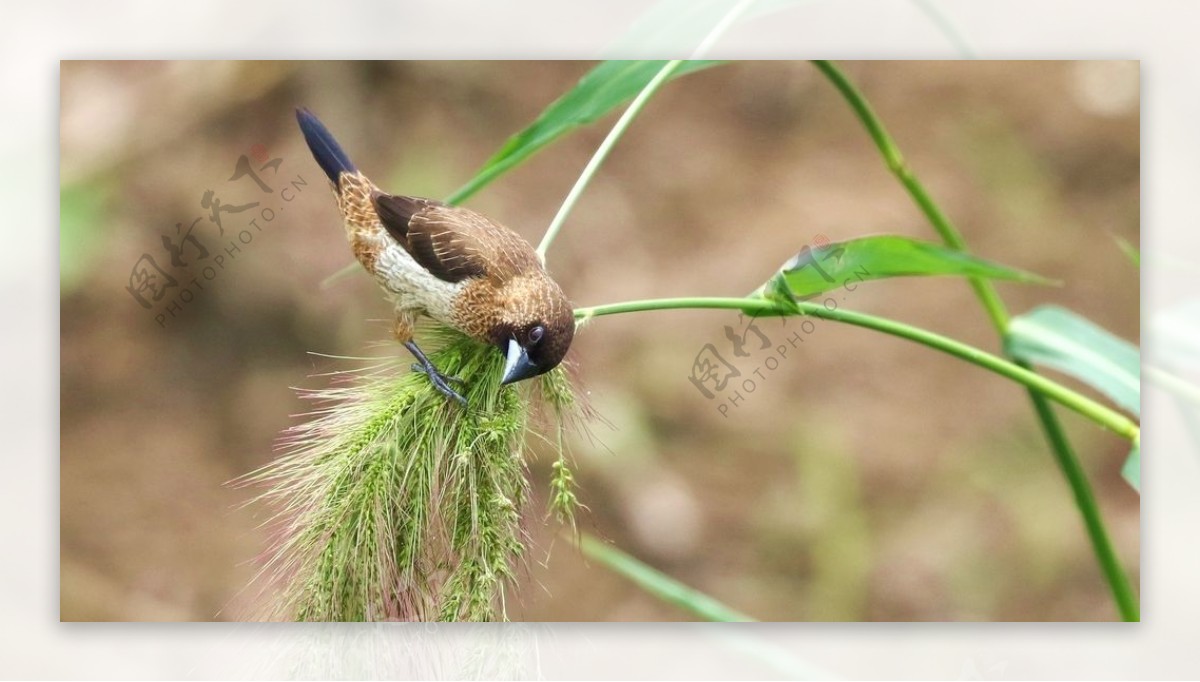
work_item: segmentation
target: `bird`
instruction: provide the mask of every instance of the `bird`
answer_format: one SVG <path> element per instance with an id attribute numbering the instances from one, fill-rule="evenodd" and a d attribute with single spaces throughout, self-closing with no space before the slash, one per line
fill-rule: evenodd
<path id="1" fill-rule="evenodd" d="M 570 347 L 575 331 L 573 307 L 557 282 L 549 275 L 536 251 L 519 234 L 478 212 L 432 199 L 386 193 L 359 171 L 323 123 L 309 109 L 296 109 L 298 124 L 317 164 L 330 179 L 352 252 L 360 264 L 384 290 L 395 308 L 394 336 L 417 360 L 412 369 L 425 374 L 440 393 L 466 406 L 466 399 L 449 384 L 463 382 L 463 378 L 444 375 L 414 341 L 416 323 L 423 315 L 497 349 L 504 358 L 502 386 L 541 375 L 559 365 Z"/>

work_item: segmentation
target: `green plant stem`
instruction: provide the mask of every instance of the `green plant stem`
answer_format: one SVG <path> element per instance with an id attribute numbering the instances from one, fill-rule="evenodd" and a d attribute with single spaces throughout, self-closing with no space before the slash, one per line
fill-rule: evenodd
<path id="1" fill-rule="evenodd" d="M 540 260 L 545 262 L 547 252 L 579 198 L 615 145 L 649 100 L 686 60 L 672 60 L 664 65 L 651 81 L 647 83 L 627 108 L 596 151 L 570 191 L 548 228 L 537 249 Z M 697 59 L 715 44 L 719 38 L 756 0 L 742 0 L 730 9 L 705 37 L 690 59 Z"/>
<path id="2" fill-rule="evenodd" d="M 604 160 L 652 96 L 685 61 L 673 60 L 663 66 L 626 109 L 597 149 L 563 202 L 547 230 L 537 249 L 538 256 L 544 263 L 547 250 L 561 229 L 567 217 Z"/>
<path id="3" fill-rule="evenodd" d="M 837 67 L 828 61 L 816 60 L 814 64 L 823 74 L 827 76 L 851 106 L 879 150 L 889 170 L 905 188 L 947 245 L 961 251 L 967 251 L 966 243 L 961 235 L 937 205 L 908 166 L 899 149 L 862 95 Z M 988 280 L 971 277 L 970 283 L 996 327 L 1002 331 L 1007 327 L 1008 314 L 1005 306 Z"/>
<path id="4" fill-rule="evenodd" d="M 1078 458 L 1058 418 L 1044 396 L 1030 388 L 1029 393 L 1044 433 L 1059 466 L 1067 479 L 1084 520 L 1093 548 L 1123 618 L 1128 621 L 1140 620 L 1137 597 L 1117 557 L 1104 525 L 1098 504 Z M 968 250 L 962 235 L 941 210 L 908 166 L 899 149 L 861 93 L 831 61 L 815 60 L 814 64 L 834 85 L 850 105 L 879 150 L 888 168 L 903 186 L 947 245 L 964 252 Z M 1006 306 L 990 281 L 971 277 L 970 284 L 1001 337 L 1007 335 L 1009 316 Z M 1032 373 L 1033 366 L 1019 359 L 1014 364 Z"/>
<path id="5" fill-rule="evenodd" d="M 840 309 L 830 309 L 818 304 L 797 302 L 796 306 L 801 314 L 867 328 L 910 340 L 957 357 L 1017 382 L 1074 411 L 1132 441 L 1139 438 L 1140 431 L 1138 425 L 1125 416 L 1108 407 L 1047 378 L 1000 357 L 953 339 L 896 321 Z M 765 299 L 689 297 L 641 300 L 576 309 L 576 318 L 582 322 L 597 316 L 652 310 L 709 308 L 739 310 L 754 315 L 790 315 L 796 312 L 782 304 Z"/>
<path id="6" fill-rule="evenodd" d="M 595 151 L 563 202 L 538 246 L 538 255 L 542 263 L 546 263 L 546 254 L 571 211 L 605 159 L 629 126 L 659 89 L 684 62 L 681 58 L 666 62 L 629 105 Z M 732 7 L 713 28 L 691 55 L 691 59 L 697 59 L 717 42 L 718 38 L 751 6 L 755 4 L 755 0 L 742 0 Z"/>

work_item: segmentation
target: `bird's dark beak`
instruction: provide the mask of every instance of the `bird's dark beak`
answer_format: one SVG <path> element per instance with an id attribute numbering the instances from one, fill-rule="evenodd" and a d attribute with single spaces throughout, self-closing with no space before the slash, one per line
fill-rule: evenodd
<path id="1" fill-rule="evenodd" d="M 540 368 L 529 359 L 527 350 L 514 339 L 510 338 L 507 347 L 505 367 L 501 384 L 505 385 L 535 376 L 540 374 Z"/>

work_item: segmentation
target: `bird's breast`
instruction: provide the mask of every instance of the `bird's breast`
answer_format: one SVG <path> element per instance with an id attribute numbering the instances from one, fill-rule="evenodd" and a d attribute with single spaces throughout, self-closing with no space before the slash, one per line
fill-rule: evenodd
<path id="1" fill-rule="evenodd" d="M 415 261 L 405 249 L 386 235 L 379 235 L 376 239 L 379 248 L 375 252 L 373 273 L 377 281 L 389 294 L 398 308 L 409 310 L 420 310 L 439 321 L 452 326 L 458 326 L 454 318 L 454 300 L 463 288 L 464 283 L 452 283 L 439 279 Z"/>

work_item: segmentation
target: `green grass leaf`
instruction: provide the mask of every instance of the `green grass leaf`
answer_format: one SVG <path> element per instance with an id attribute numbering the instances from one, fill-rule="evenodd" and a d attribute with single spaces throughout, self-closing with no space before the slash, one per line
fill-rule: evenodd
<path id="1" fill-rule="evenodd" d="M 1107 331 L 1078 314 L 1057 306 L 1042 306 L 1011 321 L 1005 343 L 1008 352 L 1012 357 L 1053 368 L 1081 380 L 1108 396 L 1114 403 L 1140 417 L 1140 353 L 1137 347 Z M 1136 443 L 1122 468 L 1122 475 L 1135 490 L 1140 490 L 1140 446 Z"/>
<path id="2" fill-rule="evenodd" d="M 453 204 L 462 202 L 500 175 L 516 166 L 564 134 L 595 121 L 636 96 L 665 64 L 666 60 L 610 60 L 602 63 L 591 70 L 569 91 L 549 105 L 532 124 L 511 137 L 483 166 L 472 179 L 448 198 L 447 202 Z M 708 68 L 721 62 L 706 60 L 688 62 L 678 69 L 674 77 Z"/>
<path id="3" fill-rule="evenodd" d="M 1012 357 L 1052 368 L 1072 376 L 1094 387 L 1132 414 L 1140 416 L 1140 353 L 1137 347 L 1107 331 L 1078 314 L 1057 306 L 1042 306 L 1012 320 L 1006 338 L 1006 349 Z"/>
<path id="4" fill-rule="evenodd" d="M 585 533 L 580 538 L 580 547 L 585 555 L 629 579 L 648 593 L 663 601 L 682 608 L 708 621 L 725 622 L 747 622 L 756 620 L 725 605 L 705 594 L 687 586 L 639 561 L 631 556 Z"/>
<path id="5" fill-rule="evenodd" d="M 851 292 L 861 281 L 904 276 L 932 276 L 945 275 L 1046 283 L 1045 279 L 1029 273 L 975 257 L 968 254 L 932 243 L 894 235 L 880 235 L 828 243 L 815 248 L 806 245 L 798 254 L 788 261 L 774 277 L 754 295 L 774 299 L 789 293 L 797 299 L 805 299 L 842 286 Z"/>

